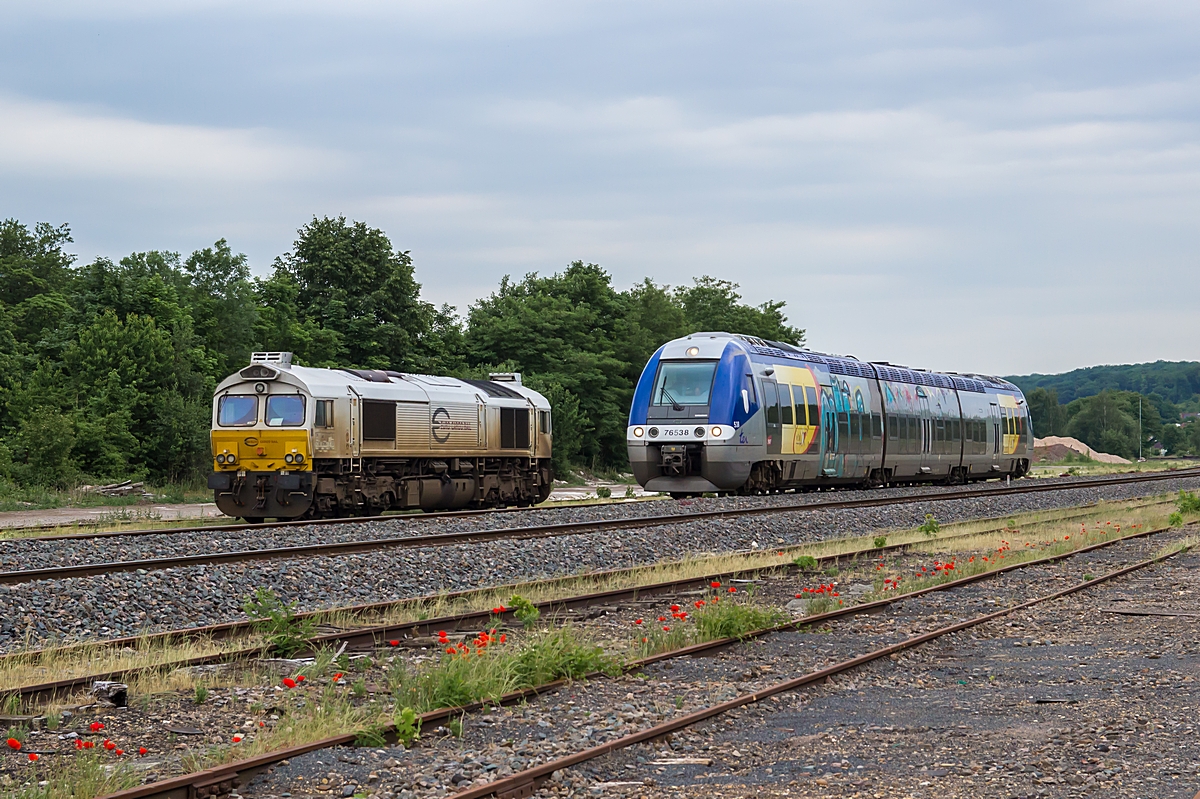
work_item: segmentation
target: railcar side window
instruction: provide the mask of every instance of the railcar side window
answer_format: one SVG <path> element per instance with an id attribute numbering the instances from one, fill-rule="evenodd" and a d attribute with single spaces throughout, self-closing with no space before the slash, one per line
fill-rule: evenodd
<path id="1" fill-rule="evenodd" d="M 220 398 L 218 404 L 218 424 L 222 426 L 252 426 L 257 423 L 258 415 L 258 397 L 250 395 L 227 395 Z"/>
<path id="2" fill-rule="evenodd" d="M 766 422 L 769 424 L 779 424 L 779 413 L 777 383 L 766 381 L 764 384 L 764 402 L 766 409 Z"/>
<path id="3" fill-rule="evenodd" d="M 883 436 L 883 429 L 882 416 L 879 414 L 871 414 L 872 424 L 872 438 L 877 439 L 881 439 Z"/>
<path id="4" fill-rule="evenodd" d="M 539 433 L 548 435 L 551 434 L 551 413 L 548 411 L 538 411 L 539 425 Z"/>
<path id="5" fill-rule="evenodd" d="M 888 418 L 888 436 L 889 440 L 896 441 L 899 437 L 899 424 L 900 420 L 895 414 L 890 414 Z"/>
<path id="6" fill-rule="evenodd" d="M 328 428 L 334 426 L 333 400 L 315 400 L 315 406 L 314 427 Z"/>
<path id="7" fill-rule="evenodd" d="M 804 388 L 806 401 L 808 406 L 808 423 L 813 426 L 819 425 L 819 409 L 816 392 L 813 387 L 805 386 Z"/>
<path id="8" fill-rule="evenodd" d="M 272 395 L 267 398 L 265 419 L 267 426 L 277 427 L 284 426 L 303 426 L 305 418 L 305 398 L 300 395 Z"/>
<path id="9" fill-rule="evenodd" d="M 791 387 L 785 384 L 779 385 L 780 397 L 781 418 L 782 424 L 789 425 L 793 424 L 793 413 Z"/>

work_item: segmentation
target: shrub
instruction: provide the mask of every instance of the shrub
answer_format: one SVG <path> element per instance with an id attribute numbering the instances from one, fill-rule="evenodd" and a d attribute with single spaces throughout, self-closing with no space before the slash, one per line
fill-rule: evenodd
<path id="1" fill-rule="evenodd" d="M 1170 514 L 1168 521 L 1170 526 L 1175 527 L 1179 527 L 1184 524 L 1184 520 L 1182 514 L 1178 512 L 1174 512 Z"/>
<path id="2" fill-rule="evenodd" d="M 923 524 L 918 527 L 919 531 L 930 537 L 936 535 L 940 529 L 940 525 L 933 515 L 934 514 L 927 513 Z"/>
<path id="3" fill-rule="evenodd" d="M 800 555 L 794 559 L 793 563 L 794 563 L 800 571 L 815 571 L 818 566 L 817 560 L 812 555 Z"/>
<path id="4" fill-rule="evenodd" d="M 887 542 L 886 536 L 878 536 L 873 539 L 873 544 L 875 548 L 882 548 L 886 546 Z"/>
<path id="5" fill-rule="evenodd" d="M 532 629 L 540 617 L 540 610 L 529 600 L 519 595 L 513 594 L 508 601 L 508 605 L 517 620 L 521 622 L 525 629 Z"/>
<path id="6" fill-rule="evenodd" d="M 1200 513 L 1200 498 L 1194 493 L 1180 490 L 1177 502 L 1178 511 L 1182 514 L 1196 514 Z"/>
<path id="7" fill-rule="evenodd" d="M 597 488 L 596 493 L 598 498 L 604 499 L 611 498 L 612 492 L 610 488 L 602 486 Z"/>

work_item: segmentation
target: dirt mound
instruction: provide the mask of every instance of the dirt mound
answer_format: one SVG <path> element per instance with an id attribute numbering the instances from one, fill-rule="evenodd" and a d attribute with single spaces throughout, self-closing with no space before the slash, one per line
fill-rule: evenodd
<path id="1" fill-rule="evenodd" d="M 1034 462 L 1054 462 L 1063 460 L 1070 455 L 1083 455 L 1098 462 L 1113 464 L 1128 464 L 1132 462 L 1119 456 L 1098 452 L 1073 437 L 1050 436 L 1034 441 Z"/>

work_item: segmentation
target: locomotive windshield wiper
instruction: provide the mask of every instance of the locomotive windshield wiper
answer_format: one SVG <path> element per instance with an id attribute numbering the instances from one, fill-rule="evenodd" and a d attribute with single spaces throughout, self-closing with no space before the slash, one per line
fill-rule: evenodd
<path id="1" fill-rule="evenodd" d="M 685 407 L 676 401 L 667 390 L 664 385 L 660 390 L 660 398 L 665 397 L 671 404 L 674 411 L 683 411 Z"/>

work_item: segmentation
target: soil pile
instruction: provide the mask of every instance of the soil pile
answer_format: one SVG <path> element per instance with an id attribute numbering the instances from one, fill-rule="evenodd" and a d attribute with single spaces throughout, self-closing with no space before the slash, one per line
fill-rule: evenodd
<path id="1" fill-rule="evenodd" d="M 1053 462 L 1062 461 L 1070 455 L 1083 455 L 1098 462 L 1113 464 L 1128 464 L 1132 462 L 1119 456 L 1096 451 L 1077 439 L 1070 437 L 1054 436 L 1034 440 L 1034 462 Z"/>

